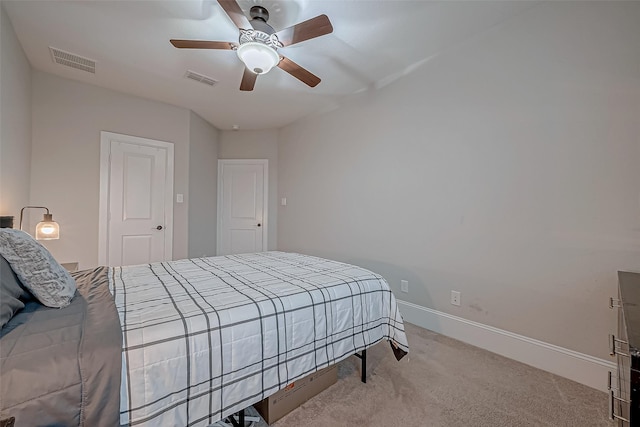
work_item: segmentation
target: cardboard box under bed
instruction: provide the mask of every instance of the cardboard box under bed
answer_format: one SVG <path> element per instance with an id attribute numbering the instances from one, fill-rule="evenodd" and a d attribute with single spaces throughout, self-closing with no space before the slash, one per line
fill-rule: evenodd
<path id="1" fill-rule="evenodd" d="M 283 389 L 253 405 L 267 423 L 271 424 L 278 420 L 330 386 L 336 383 L 338 369 L 336 364 L 328 367 L 292 383 Z"/>

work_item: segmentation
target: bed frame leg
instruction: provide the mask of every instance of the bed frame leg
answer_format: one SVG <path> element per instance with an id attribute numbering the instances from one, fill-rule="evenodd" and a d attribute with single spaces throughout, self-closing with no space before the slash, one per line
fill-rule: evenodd
<path id="1" fill-rule="evenodd" d="M 356 353 L 355 356 L 361 359 L 361 381 L 366 384 L 366 349 L 365 349 L 363 350 L 362 350 L 361 354 Z"/>
<path id="2" fill-rule="evenodd" d="M 245 410 L 243 409 L 237 413 L 238 417 L 238 421 L 237 422 L 235 418 L 236 414 L 230 415 L 228 419 L 234 427 L 244 427 L 245 425 Z"/>

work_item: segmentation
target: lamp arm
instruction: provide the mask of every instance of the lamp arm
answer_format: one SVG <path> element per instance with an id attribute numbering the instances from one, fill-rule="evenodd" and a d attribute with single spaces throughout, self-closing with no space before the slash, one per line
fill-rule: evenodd
<path id="1" fill-rule="evenodd" d="M 22 230 L 23 217 L 23 213 L 25 209 L 45 209 L 47 214 L 49 214 L 50 213 L 48 208 L 43 206 L 26 206 L 21 209 L 20 213 L 19 230 Z"/>

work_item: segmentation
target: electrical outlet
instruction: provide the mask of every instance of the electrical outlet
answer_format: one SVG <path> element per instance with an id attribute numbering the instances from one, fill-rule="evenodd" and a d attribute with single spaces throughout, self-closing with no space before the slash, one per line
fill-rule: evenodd
<path id="1" fill-rule="evenodd" d="M 452 289 L 451 294 L 451 304 L 456 306 L 460 306 L 461 297 L 461 293 L 458 291 L 453 291 Z"/>
<path id="2" fill-rule="evenodd" d="M 408 287 L 408 281 L 406 280 L 401 280 L 401 291 L 407 293 L 409 292 Z"/>

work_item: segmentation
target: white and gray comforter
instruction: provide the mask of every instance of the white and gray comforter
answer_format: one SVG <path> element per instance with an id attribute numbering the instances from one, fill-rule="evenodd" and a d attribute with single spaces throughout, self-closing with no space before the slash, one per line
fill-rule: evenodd
<path id="1" fill-rule="evenodd" d="M 402 319 L 388 285 L 381 276 L 355 266 L 304 255 L 278 252 L 261 253 L 185 260 L 111 269 L 110 288 L 115 300 L 123 332 L 123 367 L 120 422 L 124 425 L 164 426 L 168 425 L 205 426 L 263 399 L 295 380 L 335 363 L 384 339 L 390 340 L 399 353 L 409 352 Z"/>

